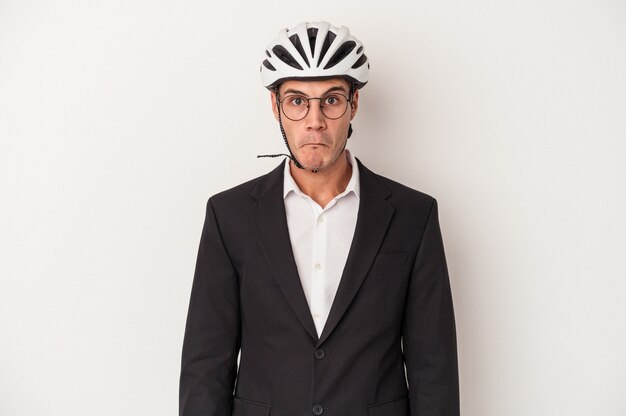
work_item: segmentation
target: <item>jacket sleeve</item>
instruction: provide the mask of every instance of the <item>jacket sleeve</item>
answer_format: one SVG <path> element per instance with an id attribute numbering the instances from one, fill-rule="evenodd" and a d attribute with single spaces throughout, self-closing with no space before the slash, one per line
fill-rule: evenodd
<path id="1" fill-rule="evenodd" d="M 182 351 L 179 399 L 179 416 L 225 416 L 230 414 L 235 380 L 237 372 L 237 361 L 240 345 L 240 321 L 238 277 L 230 258 L 224 245 L 212 203 L 210 198 L 206 208 L 206 215 L 199 246 L 189 305 Z"/>
<path id="2" fill-rule="evenodd" d="M 403 351 L 408 378 L 410 411 L 410 416 L 458 416 L 460 412 L 459 405 L 459 388 L 455 320 L 449 278 L 438 217 L 437 200 L 433 201 L 413 268 L 408 290 L 403 327 Z"/>

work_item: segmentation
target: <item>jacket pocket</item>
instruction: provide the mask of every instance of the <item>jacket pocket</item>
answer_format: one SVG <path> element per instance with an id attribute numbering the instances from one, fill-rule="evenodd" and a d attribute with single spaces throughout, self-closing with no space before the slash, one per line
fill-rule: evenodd
<path id="1" fill-rule="evenodd" d="M 372 404 L 368 406 L 368 412 L 369 416 L 409 416 L 410 412 L 409 405 L 409 400 L 407 396 L 397 399 L 380 403 Z"/>
<path id="2" fill-rule="evenodd" d="M 272 405 L 242 398 L 234 395 L 233 400 L 233 406 L 231 416 L 270 416 L 271 406 Z"/>

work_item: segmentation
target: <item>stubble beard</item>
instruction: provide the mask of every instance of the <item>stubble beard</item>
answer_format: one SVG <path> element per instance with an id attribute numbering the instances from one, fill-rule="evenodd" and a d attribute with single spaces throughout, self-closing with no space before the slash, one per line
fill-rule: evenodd
<path id="1" fill-rule="evenodd" d="M 345 144 L 347 143 L 347 136 L 342 143 L 341 150 L 336 154 L 331 155 L 331 159 L 325 163 L 322 156 L 314 158 L 314 160 L 303 163 L 301 162 L 305 170 L 315 173 L 326 170 L 327 169 L 335 164 L 343 152 L 345 148 Z M 331 143 L 332 141 L 323 140 L 323 144 Z"/>

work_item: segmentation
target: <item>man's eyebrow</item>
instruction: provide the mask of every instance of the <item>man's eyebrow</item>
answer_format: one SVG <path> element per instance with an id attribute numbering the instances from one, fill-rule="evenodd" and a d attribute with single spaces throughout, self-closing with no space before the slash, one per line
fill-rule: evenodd
<path id="1" fill-rule="evenodd" d="M 335 86 L 330 88 L 322 94 L 322 96 L 327 94 L 333 91 L 337 91 L 347 92 L 344 86 Z M 307 94 L 301 91 L 293 89 L 288 89 L 283 92 L 283 94 L 285 94 L 292 93 L 301 95 L 308 96 Z"/>
<path id="2" fill-rule="evenodd" d="M 282 93 L 285 94 L 292 93 L 302 95 L 307 95 L 303 92 L 298 90 L 291 89 L 288 89 Z"/>
<path id="3" fill-rule="evenodd" d="M 329 89 L 323 94 L 322 95 L 328 94 L 330 92 L 334 91 L 338 91 L 347 92 L 345 88 L 346 87 L 340 86 L 334 86 Z"/>

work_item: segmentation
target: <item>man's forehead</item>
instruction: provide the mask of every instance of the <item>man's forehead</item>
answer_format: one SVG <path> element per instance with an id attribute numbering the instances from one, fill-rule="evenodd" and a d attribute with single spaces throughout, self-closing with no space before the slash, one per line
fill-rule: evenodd
<path id="1" fill-rule="evenodd" d="M 303 80 L 287 80 L 280 84 L 279 91 L 283 93 L 288 90 L 292 90 L 307 93 L 324 92 L 332 88 L 334 90 L 340 88 L 347 93 L 349 92 L 349 84 L 345 79 L 339 78 L 332 78 L 334 79 L 309 81 Z"/>

